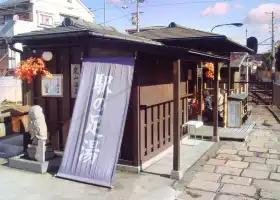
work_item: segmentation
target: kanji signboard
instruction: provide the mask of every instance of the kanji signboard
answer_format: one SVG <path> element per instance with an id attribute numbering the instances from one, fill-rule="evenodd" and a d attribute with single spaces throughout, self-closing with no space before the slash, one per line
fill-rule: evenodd
<path id="1" fill-rule="evenodd" d="M 121 57 L 117 58 L 105 58 L 85 59 L 83 63 L 79 89 L 77 95 L 68 137 L 62 162 L 57 176 L 60 177 L 107 187 L 111 187 L 119 155 L 129 101 L 134 69 L 134 58 Z"/>

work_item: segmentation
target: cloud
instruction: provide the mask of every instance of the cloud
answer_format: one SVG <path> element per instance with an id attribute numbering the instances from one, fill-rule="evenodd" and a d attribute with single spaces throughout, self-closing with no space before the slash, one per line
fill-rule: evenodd
<path id="1" fill-rule="evenodd" d="M 235 4 L 234 7 L 238 9 L 244 8 L 244 6 L 240 4 Z"/>
<path id="2" fill-rule="evenodd" d="M 275 20 L 279 20 L 280 19 L 280 15 L 276 13 L 278 13 L 280 13 L 280 4 L 274 3 L 269 3 L 267 4 L 262 4 L 260 5 L 256 8 L 254 8 L 250 11 L 249 12 L 247 17 L 245 20 L 246 23 L 251 24 L 257 24 L 270 23 L 271 19 L 271 15 L 265 13 L 270 12 L 275 12 Z"/>
<path id="3" fill-rule="evenodd" d="M 124 2 L 124 0 L 109 0 L 110 3 L 119 3 Z"/>
<path id="4" fill-rule="evenodd" d="M 201 12 L 201 16 L 214 15 L 225 15 L 229 12 L 230 8 L 230 4 L 226 3 L 217 3 L 213 6 L 211 6 L 207 8 Z"/>

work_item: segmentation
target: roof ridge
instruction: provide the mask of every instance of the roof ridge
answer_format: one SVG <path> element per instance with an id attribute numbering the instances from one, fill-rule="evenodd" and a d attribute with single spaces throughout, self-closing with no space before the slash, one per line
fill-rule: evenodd
<path id="1" fill-rule="evenodd" d="M 218 34 L 210 32 L 197 29 L 185 27 L 186 26 L 178 25 L 180 26 L 176 26 L 179 28 L 191 30 L 198 31 L 204 33 L 210 34 L 214 36 L 214 35 L 219 36 L 223 36 L 220 34 Z"/>

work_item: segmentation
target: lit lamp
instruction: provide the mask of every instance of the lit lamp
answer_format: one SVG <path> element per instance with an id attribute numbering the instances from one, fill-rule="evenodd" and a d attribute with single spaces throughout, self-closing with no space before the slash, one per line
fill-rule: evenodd
<path id="1" fill-rule="evenodd" d="M 50 61 L 53 57 L 53 56 L 52 52 L 43 52 L 42 57 L 45 61 Z"/>

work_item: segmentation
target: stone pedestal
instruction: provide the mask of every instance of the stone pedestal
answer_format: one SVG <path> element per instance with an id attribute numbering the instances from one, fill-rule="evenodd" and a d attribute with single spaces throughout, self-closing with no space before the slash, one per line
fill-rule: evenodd
<path id="1" fill-rule="evenodd" d="M 220 137 L 218 136 L 212 136 L 212 141 L 215 142 L 220 142 Z"/>
<path id="2" fill-rule="evenodd" d="M 171 179 L 179 180 L 182 179 L 183 175 L 182 171 L 176 171 L 172 170 L 170 176 Z"/>
<path id="3" fill-rule="evenodd" d="M 55 155 L 54 152 L 54 148 L 53 150 L 52 146 L 46 146 L 46 142 L 41 140 L 39 140 L 38 143 L 38 145 L 29 145 L 27 150 L 28 154 L 28 157 L 33 160 L 35 160 L 42 163 L 49 160 L 53 159 Z"/>

